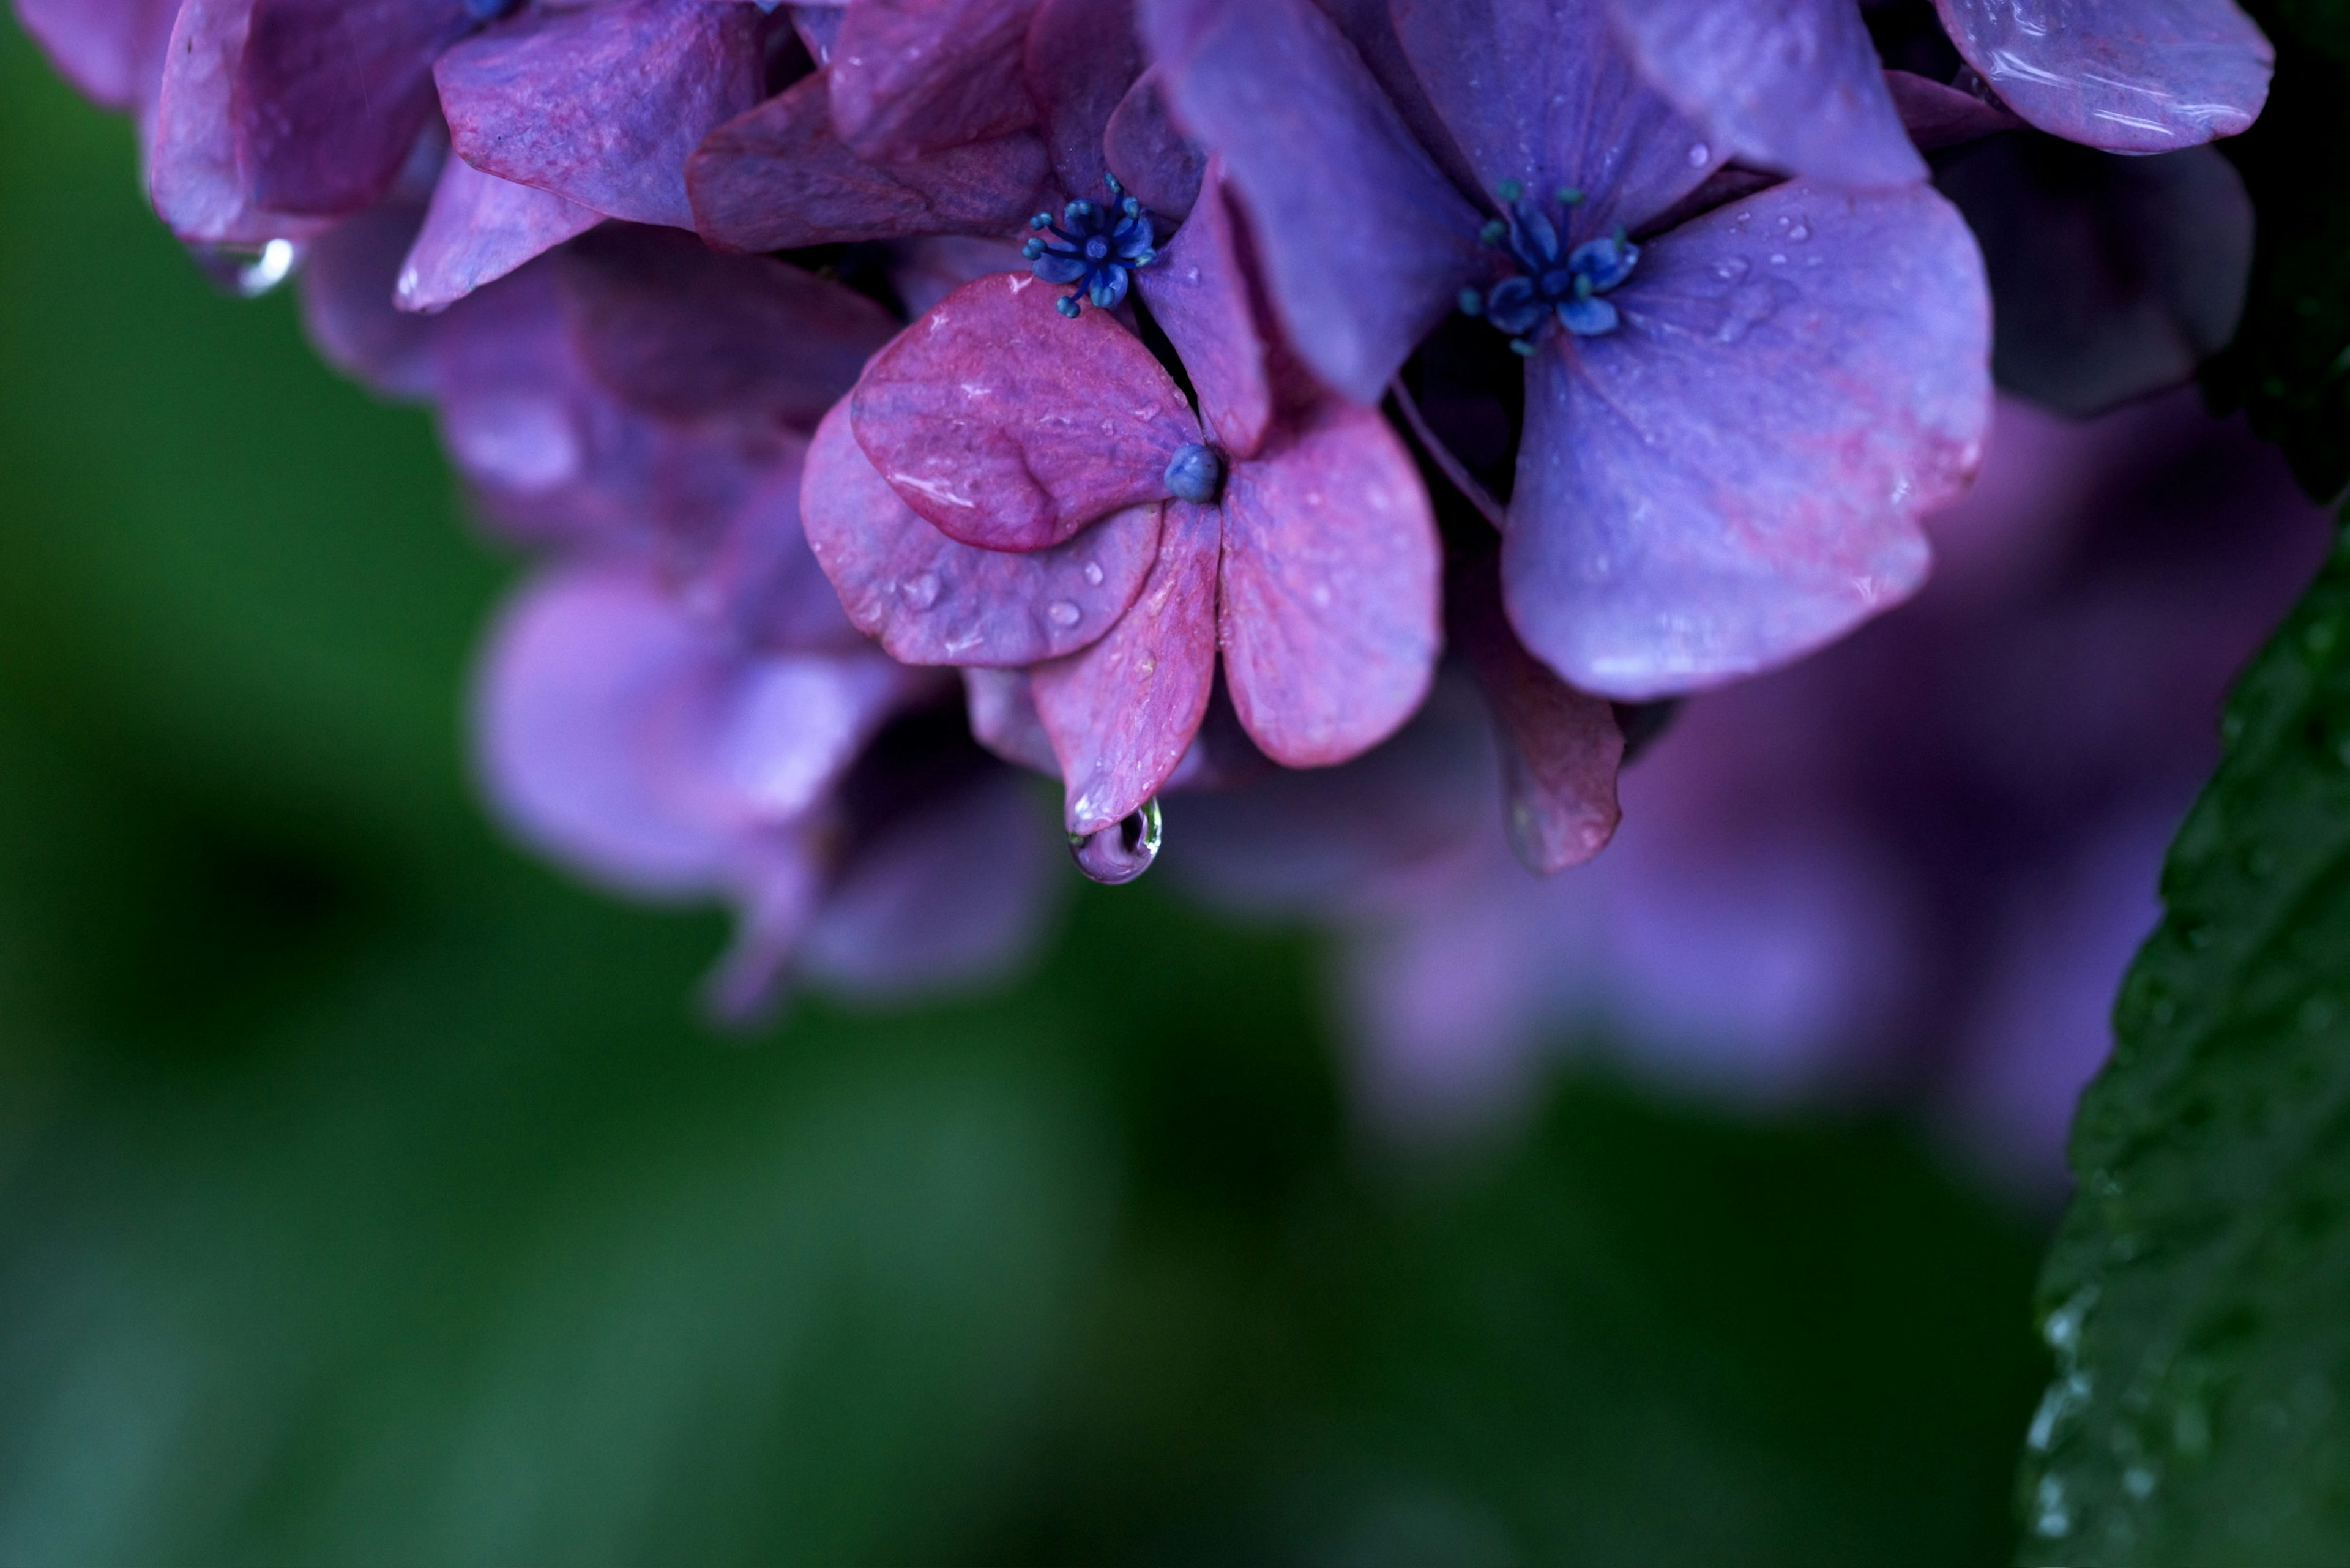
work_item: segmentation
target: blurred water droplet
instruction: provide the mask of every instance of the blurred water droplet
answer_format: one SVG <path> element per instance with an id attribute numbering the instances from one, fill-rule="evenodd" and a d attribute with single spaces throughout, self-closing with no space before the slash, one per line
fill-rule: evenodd
<path id="1" fill-rule="evenodd" d="M 1083 567 L 1083 576 L 1089 586 L 1098 587 L 1104 582 L 1105 575 L 1102 566 L 1097 562 L 1087 561 Z"/>
<path id="2" fill-rule="evenodd" d="M 2131 1498 L 2141 1502 L 2150 1498 L 2156 1489 L 2157 1478 L 2153 1469 L 2142 1465 L 2133 1465 L 2125 1470 L 2122 1479 L 2123 1489 Z"/>
<path id="3" fill-rule="evenodd" d="M 1798 219 L 1789 230 L 1786 236 L 1791 242 L 1801 243 L 1808 240 L 1812 232 L 1806 223 Z"/>
<path id="4" fill-rule="evenodd" d="M 1071 852 L 1081 871 L 1094 882 L 1112 886 L 1132 882 L 1153 865 L 1162 843 L 1163 823 L 1159 802 L 1154 797 L 1118 824 L 1089 835 L 1070 835 Z"/>
<path id="5" fill-rule="evenodd" d="M 2072 1528 L 2072 1516 L 2062 1481 L 2054 1476 L 2042 1478 L 2035 1494 L 2033 1527 L 2034 1533 L 2045 1538 L 2058 1539 L 2069 1534 Z"/>
<path id="6" fill-rule="evenodd" d="M 1054 627 L 1063 629 L 1072 628 L 1077 625 L 1082 618 L 1082 612 L 1077 605 L 1069 600 L 1057 600 L 1050 604 L 1045 610 L 1046 618 Z"/>
<path id="7" fill-rule="evenodd" d="M 1702 168 L 1711 159 L 1711 149 L 1706 143 L 1699 142 L 1691 145 L 1688 152 L 1688 159 L 1691 168 Z"/>
<path id="8" fill-rule="evenodd" d="M 899 587 L 900 595 L 910 607 L 918 611 L 928 609 L 937 601 L 941 587 L 940 580 L 934 573 L 925 571 L 918 573 L 903 581 Z"/>
<path id="9" fill-rule="evenodd" d="M 1735 282 L 1745 275 L 1750 269 L 1751 265 L 1745 257 L 1729 257 L 1716 263 L 1712 270 L 1715 276 L 1726 282 Z"/>

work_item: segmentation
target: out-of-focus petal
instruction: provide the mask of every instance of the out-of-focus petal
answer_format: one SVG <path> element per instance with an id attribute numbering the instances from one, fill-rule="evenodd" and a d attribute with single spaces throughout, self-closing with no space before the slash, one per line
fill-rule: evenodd
<path id="1" fill-rule="evenodd" d="M 1398 34 L 1391 0 L 1315 0 L 1315 5 L 1347 38 L 1417 140 L 1460 190 L 1473 192 L 1482 187 L 1474 170 L 1428 96 Z"/>
<path id="2" fill-rule="evenodd" d="M 1927 167 L 1904 133 L 1860 10 L 1849 0 L 1611 0 L 1617 28 L 1644 75 L 1680 111 L 1706 129 L 1711 139 L 1743 160 L 1825 183 L 1872 187 L 1922 180 Z"/>
<path id="3" fill-rule="evenodd" d="M 233 100 L 237 156 L 254 202 L 277 212 L 331 217 L 357 212 L 388 191 L 435 108 L 432 67 L 441 54 L 480 25 L 467 0 L 255 0 L 245 47 L 238 64 Z"/>
<path id="4" fill-rule="evenodd" d="M 806 4 L 787 6 L 795 29 L 812 59 L 820 67 L 828 62 L 841 26 L 845 6 L 837 4 Z"/>
<path id="5" fill-rule="evenodd" d="M 881 306 L 837 283 L 770 258 L 712 254 L 688 234 L 615 224 L 583 237 L 564 250 L 554 263 L 579 350 L 600 380 L 637 409 L 673 420 L 723 417 L 761 420 L 807 431 L 853 386 L 867 359 L 890 338 L 895 325 Z"/>
<path id="6" fill-rule="evenodd" d="M 1409 455 L 1377 412 L 1327 399 L 1295 429 L 1284 429 L 1254 461 L 1235 465 L 1226 488 L 1219 617 L 1227 680 L 1239 717 L 1255 743 L 1274 760 L 1293 767 L 1343 763 L 1388 737 L 1408 720 L 1428 691 L 1440 640 L 1440 549 L 1427 496 Z"/>
<path id="7" fill-rule="evenodd" d="M 432 324 L 394 308 L 393 285 L 416 234 L 420 215 L 414 205 L 389 202 L 339 223 L 310 245 L 297 279 L 304 322 L 312 343 L 328 362 L 386 397 L 422 400 L 435 390 L 431 348 Z"/>
<path id="8" fill-rule="evenodd" d="M 1546 338 L 1529 367 L 1526 428 L 1504 542 L 1504 589 L 1511 617 L 1526 646 L 1576 687 L 1628 701 L 1682 691 L 1755 672 L 1805 653 L 1913 592 L 1929 566 L 1917 517 L 1953 494 L 1974 472 L 1990 416 L 1988 302 L 1976 245 L 1954 209 L 1923 186 L 1853 195 L 1790 182 L 1720 210 L 1650 243 L 1631 282 L 1614 294 L 1624 325 L 1606 337 Z"/>
<path id="9" fill-rule="evenodd" d="M 1887 88 L 1911 141 L 1919 151 L 1929 152 L 1977 140 L 2001 131 L 2020 129 L 2024 122 L 2003 106 L 1952 87 L 1898 68 L 1884 73 Z"/>
<path id="10" fill-rule="evenodd" d="M 910 316 L 922 317 L 959 287 L 990 275 L 1024 270 L 1030 265 L 1018 245 L 1011 241 L 941 234 L 903 241 L 893 247 L 890 279 L 896 294 Z"/>
<path id="11" fill-rule="evenodd" d="M 1106 311 L 1088 309 L 1072 320 L 1058 314 L 1055 291 L 1024 273 L 983 278 L 949 296 L 875 358 L 850 399 L 856 435 L 874 465 L 914 510 L 953 539 L 989 549 L 1031 550 L 1058 544 L 1112 511 L 1166 497 L 1165 468 L 1177 448 L 1198 440 L 1199 426 L 1180 389 L 1146 347 Z"/>
<path id="12" fill-rule="evenodd" d="M 829 69 L 834 78 L 832 110 L 840 137 L 866 157 L 883 161 L 908 159 L 1010 132 L 1034 123 L 1036 110 L 1024 88 L 1021 57 L 1037 0 L 851 0 L 834 42 Z"/>
<path id="13" fill-rule="evenodd" d="M 1155 265 L 1138 274 L 1146 302 L 1180 358 L 1198 396 L 1201 416 L 1210 434 L 1232 461 L 1250 458 L 1262 443 L 1273 415 L 1273 391 L 1264 346 L 1256 330 L 1247 278 L 1236 249 L 1232 215 L 1212 164 L 1203 197 Z"/>
<path id="14" fill-rule="evenodd" d="M 172 32 L 148 159 L 150 190 L 158 213 L 179 238 L 194 244 L 254 244 L 276 238 L 307 238 L 325 226 L 318 222 L 267 213 L 252 203 L 237 165 L 231 104 L 236 67 L 246 40 L 253 0 L 186 0 Z"/>
<path id="15" fill-rule="evenodd" d="M 909 673 L 867 650 L 843 656 L 778 656 L 731 659 L 705 761 L 722 805 L 737 827 L 746 832 L 801 818 L 821 804 L 910 688 Z"/>
<path id="16" fill-rule="evenodd" d="M 915 514 L 878 473 L 854 438 L 845 404 L 827 416 L 816 433 L 803 493 L 803 513 L 810 545 L 853 623 L 905 664 L 1024 666 L 1074 652 L 1102 637 L 1135 599 L 1157 558 L 1160 505 L 1151 503 L 1113 514 L 1063 545 L 1024 554 L 981 549 L 953 541 Z"/>
<path id="17" fill-rule="evenodd" d="M 1417 140 L 1352 47 L 1310 0 L 1149 0 L 1143 10 L 1146 35 L 1175 121 L 1210 151 L 1221 152 L 1250 230 L 1274 304 L 1297 352 L 1324 381 L 1359 403 L 1374 404 L 1410 351 L 1490 264 L 1475 239 L 1481 220 Z"/>
<path id="18" fill-rule="evenodd" d="M 457 156 L 445 161 L 422 228 L 396 279 L 396 299 L 401 310 L 435 313 L 605 220 L 600 213 L 547 191 L 486 174 Z"/>
<path id="19" fill-rule="evenodd" d="M 1104 201 L 1104 144 L 1110 118 L 1144 67 L 1130 0 L 1040 0 L 1028 34 L 1024 60 L 1026 86 L 1039 110 L 1044 139 L 1064 194 Z"/>
<path id="20" fill-rule="evenodd" d="M 118 110 L 140 109 L 153 98 L 180 0 L 13 0 L 16 18 L 75 88 L 103 107 Z"/>
<path id="21" fill-rule="evenodd" d="M 1187 217 L 1197 196 L 1204 167 L 1202 157 L 1170 120 L 1159 73 L 1154 66 L 1137 79 L 1115 109 L 1103 130 L 1105 165 L 1149 211 L 1165 221 L 1180 223 Z"/>
<path id="22" fill-rule="evenodd" d="M 1211 693 L 1216 659 L 1216 613 L 1219 521 L 1215 510 L 1173 502 L 1167 508 L 1159 558 L 1139 597 L 1109 634 L 1077 655 L 1035 668 L 1033 696 L 1066 782 L 1065 826 L 1071 834 L 1086 835 L 1112 826 L 1142 806 L 1176 770 L 1200 727 Z"/>
<path id="23" fill-rule="evenodd" d="M 1001 234 L 1018 227 L 1039 202 L 1048 166 L 1043 143 L 1034 133 L 1020 131 L 886 165 L 867 160 L 840 140 L 830 120 L 828 73 L 819 73 L 713 130 L 688 161 L 686 177 L 698 231 L 719 248 L 754 252 L 936 234 Z"/>
<path id="24" fill-rule="evenodd" d="M 815 558 L 804 533 L 799 509 L 805 454 L 788 449 L 747 496 L 733 516 L 703 574 L 682 589 L 689 608 L 705 615 L 747 649 L 761 652 L 842 653 L 868 646 L 843 612 L 837 594 Z"/>
<path id="25" fill-rule="evenodd" d="M 1512 180 L 1542 200 L 1568 186 L 1583 193 L 1567 216 L 1570 244 L 1607 232 L 1618 223 L 1634 231 L 1671 207 L 1729 158 L 1731 150 L 1677 111 L 1639 76 L 1617 40 L 1604 0 L 1394 0 L 1399 36 L 1431 100 L 1471 163 L 1487 195 Z"/>
<path id="26" fill-rule="evenodd" d="M 1513 851 L 1530 870 L 1544 876 L 1589 861 L 1609 844 L 1621 815 L 1616 786 L 1626 744 L 1612 704 L 1565 684 L 1523 648 L 1505 621 L 1494 565 L 1491 560 L 1468 569 L 1452 594 L 1456 635 L 1468 655 L 1494 720 L 1503 769 L 1504 819 Z"/>
<path id="27" fill-rule="evenodd" d="M 535 10 L 461 44 L 444 55 L 435 72 L 455 151 L 476 167 L 504 179 L 550 191 L 609 216 L 689 228 L 694 223 L 684 180 L 685 161 L 708 132 L 755 105 L 762 96 L 764 69 L 761 19 L 750 7 L 685 0 L 614 0 L 609 4 L 575 10 Z"/>
<path id="28" fill-rule="evenodd" d="M 1031 674 L 1028 670 L 968 668 L 962 671 L 966 689 L 968 723 L 977 742 L 1002 759 L 1058 780 L 1059 763 L 1036 708 Z"/>
<path id="29" fill-rule="evenodd" d="M 1936 0 L 1945 28 L 1970 66 L 2026 121 L 2054 135 L 2111 151 L 2158 153 L 2241 133 L 2266 104 L 2274 51 L 2258 27 L 2230 0 L 2053 0 L 2043 7 L 2022 7 L 2007 0 Z"/>
<path id="30" fill-rule="evenodd" d="M 2254 215 L 2251 202 L 2231 162 L 2215 148 L 2200 145 L 2153 157 L 2116 158 L 2043 137 L 2007 136 L 1969 151 L 1947 166 L 1936 182 L 1958 205 L 1983 246 L 1995 307 L 1994 373 L 2001 385 L 2060 411 L 2084 417 L 2184 381 L 2234 337 L 2251 271 Z"/>

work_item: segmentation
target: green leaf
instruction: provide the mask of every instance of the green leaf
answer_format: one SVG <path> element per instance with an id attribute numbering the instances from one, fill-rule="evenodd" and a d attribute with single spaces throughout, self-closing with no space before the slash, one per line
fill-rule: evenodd
<path id="1" fill-rule="evenodd" d="M 2175 844 L 2163 879 L 2168 914 L 2130 971 L 2117 1008 L 2116 1055 L 2084 1099 L 2071 1153 L 2080 1191 L 2043 1274 L 2040 1310 L 2059 1367 L 2030 1431 L 2023 1477 L 2027 1563 L 2288 1568 L 2350 1563 L 2350 540 L 2346 540 L 2235 692 L 2223 727 L 2228 754 Z"/>

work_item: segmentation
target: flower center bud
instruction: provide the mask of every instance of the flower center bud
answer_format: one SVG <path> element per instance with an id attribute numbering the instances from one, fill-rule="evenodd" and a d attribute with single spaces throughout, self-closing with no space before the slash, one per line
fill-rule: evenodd
<path id="1" fill-rule="evenodd" d="M 501 19 L 519 7 L 522 0 L 464 0 L 464 10 L 473 20 L 484 24 Z"/>
<path id="2" fill-rule="evenodd" d="M 1082 199 L 1068 202 L 1057 225 L 1047 212 L 1033 216 L 1030 226 L 1040 233 L 1025 242 L 1023 251 L 1038 280 L 1076 286 L 1056 305 L 1062 315 L 1075 318 L 1088 298 L 1097 308 L 1115 309 L 1126 297 L 1133 273 L 1158 260 L 1152 217 L 1112 174 L 1107 181 L 1114 202 L 1106 208 Z"/>
<path id="3" fill-rule="evenodd" d="M 1169 490 L 1178 498 L 1197 504 L 1211 504 L 1220 498 L 1226 472 L 1224 458 L 1215 448 L 1197 443 L 1188 443 L 1177 449 L 1165 470 L 1164 480 Z"/>
<path id="4" fill-rule="evenodd" d="M 1624 283 L 1636 269 L 1640 253 L 1619 225 L 1612 234 L 1588 240 L 1567 250 L 1561 238 L 1567 213 L 1583 201 L 1582 192 L 1568 187 L 1558 192 L 1555 204 L 1529 200 L 1518 181 L 1504 182 L 1498 192 L 1510 216 L 1487 223 L 1482 238 L 1509 259 L 1512 274 L 1484 290 L 1464 289 L 1459 301 L 1462 313 L 1483 317 L 1513 339 L 1512 347 L 1523 355 L 1531 353 L 1537 335 L 1553 318 L 1572 336 L 1595 337 L 1613 332 L 1621 324 L 1617 308 L 1603 296 Z"/>

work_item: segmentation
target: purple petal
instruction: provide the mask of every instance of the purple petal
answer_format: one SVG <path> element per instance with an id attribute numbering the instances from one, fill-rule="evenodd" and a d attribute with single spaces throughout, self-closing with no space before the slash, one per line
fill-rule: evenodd
<path id="1" fill-rule="evenodd" d="M 2112 152 L 2164 152 L 2240 133 L 2250 126 L 2266 102 L 2274 52 L 2258 27 L 2230 0 L 2055 0 L 2040 11 L 2025 11 L 2004 0 L 1936 0 L 1945 28 L 1968 63 L 2010 107 L 2036 128 Z"/>
<path id="2" fill-rule="evenodd" d="M 960 287 L 991 275 L 1024 270 L 1029 265 L 1018 245 L 1011 241 L 957 235 L 928 235 L 899 242 L 894 246 L 890 277 L 894 291 L 910 317 L 923 316 Z"/>
<path id="3" fill-rule="evenodd" d="M 1740 677 L 1802 655 L 1909 594 L 1925 576 L 1929 554 L 1916 519 L 1960 488 L 1976 467 L 1990 413 L 1987 302 L 1979 252 L 1954 209 L 1925 187 L 1852 195 L 1790 182 L 1720 210 L 1648 244 L 1632 281 L 1614 294 L 1624 326 L 1603 337 L 1550 337 L 1529 366 L 1526 427 L 1504 545 L 1504 586 L 1511 618 L 1528 647 L 1575 687 L 1621 699 L 1647 699 Z"/>
<path id="4" fill-rule="evenodd" d="M 1489 264 L 1475 237 L 1482 219 L 1440 171 L 1350 45 L 1308 0 L 1151 0 L 1143 10 L 1146 34 L 1175 120 L 1208 150 L 1222 153 L 1288 338 L 1321 379 L 1359 403 L 1376 403 L 1404 358 Z"/>
<path id="5" fill-rule="evenodd" d="M 435 313 L 605 220 L 601 213 L 554 193 L 484 173 L 458 156 L 445 160 L 422 229 L 397 277 L 396 299 L 401 310 Z"/>
<path id="6" fill-rule="evenodd" d="M 1642 73 L 1675 107 L 1705 128 L 1713 141 L 1748 161 L 1825 183 L 1872 187 L 1925 179 L 1927 167 L 1907 138 L 1886 87 L 1882 68 L 1859 9 L 1849 0 L 1612 0 L 1617 26 Z"/>
<path id="7" fill-rule="evenodd" d="M 1544 876 L 1589 861 L 1609 844 L 1621 816 L 1616 785 L 1624 753 L 1624 736 L 1611 703 L 1567 686 L 1519 643 L 1503 613 L 1494 564 L 1489 561 L 1468 571 L 1454 596 L 1455 625 L 1493 716 L 1503 766 L 1505 820 L 1513 848 L 1528 869 Z"/>
<path id="8" fill-rule="evenodd" d="M 1187 217 L 1197 197 L 1205 161 L 1170 119 L 1159 71 L 1154 66 L 1136 80 L 1112 113 L 1103 131 L 1103 152 L 1107 168 L 1155 215 L 1178 223 Z"/>
<path id="9" fill-rule="evenodd" d="M 1025 131 L 951 148 L 912 160 L 885 165 L 868 161 L 842 142 L 832 127 L 828 74 L 820 72 L 712 132 L 687 163 L 687 180 L 698 230 L 721 249 L 763 251 L 945 233 L 1003 234 L 1018 227 L 1035 208 L 1049 169 L 1042 141 Z"/>
<path id="10" fill-rule="evenodd" d="M 1110 118 L 1143 68 L 1130 0 L 1042 0 L 1035 9 L 1024 56 L 1027 89 L 1040 110 L 1044 137 L 1060 188 L 1065 195 L 1105 200 L 1105 140 Z"/>
<path id="11" fill-rule="evenodd" d="M 714 254 L 688 234 L 615 224 L 578 239 L 555 259 L 568 317 L 583 356 L 599 380 L 632 407 L 671 421 L 731 418 L 808 430 L 854 385 L 867 360 L 892 337 L 895 325 L 882 306 L 837 283 L 770 258 Z"/>
<path id="12" fill-rule="evenodd" d="M 801 454 L 793 452 L 777 462 L 735 512 L 704 574 L 685 589 L 688 605 L 721 625 L 745 648 L 765 652 L 849 652 L 867 645 L 844 613 L 837 596 L 815 557 L 803 530 L 799 499 L 806 468 Z"/>
<path id="13" fill-rule="evenodd" d="M 297 280 L 304 321 L 311 340 L 329 364 L 387 397 L 421 400 L 432 396 L 435 389 L 432 359 L 432 323 L 394 309 L 393 282 L 416 235 L 420 214 L 414 206 L 392 201 L 343 221 L 310 244 Z"/>
<path id="14" fill-rule="evenodd" d="M 1929 152 L 1977 140 L 1998 132 L 2022 128 L 2024 122 L 2001 104 L 1903 70 L 1887 70 L 1883 74 L 1887 88 L 1912 143 L 1920 151 Z"/>
<path id="15" fill-rule="evenodd" d="M 1018 130 L 1035 122 L 1035 110 L 1024 84 L 1022 56 L 1036 0 L 850 0 L 834 46 L 829 69 L 834 80 L 832 108 L 840 138 L 867 158 L 886 161 L 910 159 Z"/>
<path id="16" fill-rule="evenodd" d="M 159 213 L 178 237 L 192 244 L 250 245 L 276 238 L 306 238 L 323 228 L 318 222 L 270 213 L 252 203 L 237 165 L 231 103 L 236 64 L 244 50 L 253 0 L 186 0 L 171 36 L 148 158 L 150 191 Z"/>
<path id="17" fill-rule="evenodd" d="M 1058 314 L 1055 291 L 1024 273 L 988 277 L 957 291 L 875 358 L 850 400 L 856 435 L 874 464 L 912 508 L 951 538 L 991 550 L 1033 550 L 1061 543 L 1113 511 L 1167 497 L 1164 471 L 1176 449 L 1199 439 L 1198 424 L 1180 389 L 1144 345 L 1107 313 L 1089 308 L 1072 320 Z"/>
<path id="18" fill-rule="evenodd" d="M 1138 274 L 1149 307 L 1180 358 L 1197 394 L 1202 421 L 1229 461 L 1245 460 L 1258 451 L 1272 419 L 1273 396 L 1264 345 L 1256 331 L 1248 285 L 1236 248 L 1232 215 L 1212 166 L 1205 197 L 1162 254 L 1159 264 Z"/>
<path id="19" fill-rule="evenodd" d="M 1075 836 L 1111 827 L 1142 806 L 1173 774 L 1201 726 L 1212 689 L 1216 660 L 1216 576 L 1220 525 L 1216 510 L 1175 502 L 1167 508 L 1159 556 L 1141 595 L 1109 634 L 1079 654 L 1034 669 L 1033 697 L 1066 781 L 1065 826 Z"/>
<path id="20" fill-rule="evenodd" d="M 1583 192 L 1568 224 L 1570 244 L 1620 225 L 1636 231 L 1696 188 L 1730 153 L 1647 85 L 1622 49 L 1601 0 L 1395 0 L 1394 14 L 1399 37 L 1430 99 L 1476 171 L 1482 192 L 1492 193 L 1512 180 L 1540 200 L 1566 186 Z"/>
<path id="21" fill-rule="evenodd" d="M 691 228 L 693 221 L 684 181 L 685 161 L 707 133 L 758 103 L 764 72 L 761 19 L 750 7 L 688 0 L 616 0 L 589 9 L 532 11 L 451 49 L 435 72 L 456 153 L 487 172 L 568 198 L 612 217 Z"/>
<path id="22" fill-rule="evenodd" d="M 952 540 L 917 515 L 879 474 L 853 437 L 846 404 L 826 417 L 812 449 L 802 500 L 809 543 L 852 622 L 902 662 L 920 665 L 1024 666 L 1071 653 L 1101 638 L 1135 600 L 1158 555 L 1160 508 L 1156 503 L 1115 513 L 1064 545 L 1024 554 L 980 549 Z"/>
<path id="23" fill-rule="evenodd" d="M 791 5 L 787 8 L 795 29 L 812 59 L 820 67 L 828 62 L 840 28 L 844 12 L 844 5 L 836 4 Z"/>
<path id="24" fill-rule="evenodd" d="M 442 52 L 473 31 L 479 23 L 464 0 L 256 0 L 233 94 L 237 154 L 254 201 L 275 211 L 329 217 L 356 213 L 389 190 L 436 106 L 432 70 Z"/>
<path id="25" fill-rule="evenodd" d="M 2184 381 L 2235 336 L 2252 264 L 2254 212 L 2241 178 L 2222 152 L 2205 145 L 2152 157 L 2116 158 L 2046 138 L 2004 137 L 1970 150 L 1945 166 L 1937 184 L 1959 206 L 1984 250 L 1995 306 L 1994 372 L 2000 385 L 2065 413 L 2085 417 Z"/>
<path id="26" fill-rule="evenodd" d="M 16 15 L 27 34 L 38 43 L 60 74 L 78 90 L 101 106 L 120 111 L 140 110 L 153 100 L 163 67 L 166 48 L 179 6 L 178 0 L 15 0 Z"/>
<path id="27" fill-rule="evenodd" d="M 1391 0 L 1314 0 L 1316 5 L 1351 45 L 1420 145 L 1460 190 L 1471 192 L 1482 188 L 1473 169 L 1427 95 L 1397 31 Z"/>
<path id="28" fill-rule="evenodd" d="M 1284 431 L 1257 460 L 1235 465 L 1226 490 L 1219 618 L 1227 678 L 1235 708 L 1249 734 L 1267 755 L 1290 767 L 1342 763 L 1386 739 L 1407 721 L 1428 691 L 1440 643 L 1440 547 L 1427 497 L 1409 453 L 1377 412 L 1327 399 L 1298 431 Z"/>
<path id="29" fill-rule="evenodd" d="M 1025 670 L 964 669 L 963 673 L 967 695 L 967 717 L 973 737 L 985 748 L 1005 761 L 1059 780 L 1059 763 L 1036 708 L 1031 674 Z"/>

